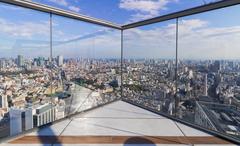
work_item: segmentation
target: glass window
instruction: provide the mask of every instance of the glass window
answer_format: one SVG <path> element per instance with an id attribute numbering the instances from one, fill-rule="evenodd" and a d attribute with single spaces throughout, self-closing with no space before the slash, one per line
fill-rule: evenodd
<path id="1" fill-rule="evenodd" d="M 239 135 L 239 122 L 238 120 L 240 116 L 239 111 L 239 92 L 240 86 L 239 81 L 239 73 L 240 69 L 239 67 L 240 51 L 239 47 L 240 29 L 240 19 L 237 19 L 237 14 L 239 14 L 240 6 L 234 6 L 226 8 L 190 16 L 179 19 L 179 38 L 178 61 L 179 65 L 178 72 L 178 96 L 181 100 L 179 105 L 178 116 L 183 119 L 206 128 L 234 136 Z"/>
<path id="2" fill-rule="evenodd" d="M 16 135 L 24 131 L 26 127 L 22 128 L 25 123 L 32 123 L 33 117 L 33 113 L 31 108 L 40 106 L 45 103 L 49 103 L 48 93 L 50 92 L 50 70 L 49 66 L 50 61 L 49 56 L 50 58 L 50 18 L 49 14 L 36 11 L 6 4 L 0 3 L 0 76 L 0 129 L 1 127 L 0 137 Z M 27 125 L 28 130 L 38 125 Z M 27 117 L 22 117 L 22 115 L 26 115 Z"/>
<path id="3" fill-rule="evenodd" d="M 166 114 L 174 115 L 175 102 L 174 97 L 176 89 L 175 83 L 176 61 L 176 20 L 170 20 L 172 21 L 163 22 L 136 28 L 131 29 L 124 31 L 124 48 L 123 52 L 124 56 L 123 67 L 123 98 L 128 101 L 140 104 L 144 106 L 155 110 L 160 111 Z"/>
<path id="4" fill-rule="evenodd" d="M 95 107 L 114 100 L 120 97 L 121 73 L 121 64 L 120 31 L 96 25 L 62 17 L 54 16 L 53 19 L 53 89 L 53 95 L 59 99 L 57 104 L 59 109 L 58 111 L 64 112 L 64 114 L 56 113 L 57 115 L 67 115 L 71 114 Z M 58 119 L 62 117 L 59 116 Z"/>

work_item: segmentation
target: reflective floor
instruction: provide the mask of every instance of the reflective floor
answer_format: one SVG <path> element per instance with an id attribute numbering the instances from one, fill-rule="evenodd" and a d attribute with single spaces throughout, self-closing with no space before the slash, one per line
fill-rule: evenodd
<path id="1" fill-rule="evenodd" d="M 222 139 L 212 136 L 208 134 L 166 118 L 122 101 L 118 101 L 102 107 L 74 116 L 73 118 L 62 121 L 50 126 L 14 139 L 2 145 L 14 145 L 23 146 L 30 145 L 34 146 L 43 145 L 54 145 L 63 146 L 80 145 L 78 146 L 87 145 L 91 146 L 102 145 L 114 146 L 127 145 L 139 145 L 139 144 L 156 146 L 161 145 L 208 145 L 213 144 L 220 145 L 231 145 L 231 143 Z"/>

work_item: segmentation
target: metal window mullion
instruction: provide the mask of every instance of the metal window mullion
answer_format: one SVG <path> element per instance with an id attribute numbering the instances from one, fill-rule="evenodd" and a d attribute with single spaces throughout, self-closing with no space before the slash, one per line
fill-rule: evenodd
<path id="1" fill-rule="evenodd" d="M 175 52 L 176 50 L 175 59 L 175 88 L 176 89 L 175 93 L 176 91 L 175 96 L 175 116 L 176 116 L 178 108 L 178 106 L 180 99 L 179 100 L 177 96 L 178 82 L 178 18 L 176 18 L 176 34 L 175 38 L 176 40 L 175 44 L 176 42 L 175 47 L 176 47 L 175 50 L 176 48 Z"/>
<path id="2" fill-rule="evenodd" d="M 121 100 L 123 97 L 123 30 L 121 30 Z"/>

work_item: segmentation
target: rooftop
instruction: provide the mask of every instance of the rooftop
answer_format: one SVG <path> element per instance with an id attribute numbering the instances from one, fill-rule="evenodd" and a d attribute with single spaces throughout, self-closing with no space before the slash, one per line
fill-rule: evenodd
<path id="1" fill-rule="evenodd" d="M 87 145 L 85 144 L 94 145 L 94 144 L 103 145 L 109 144 L 116 145 L 123 145 L 135 143 L 154 143 L 158 145 L 165 144 L 176 144 L 180 145 L 199 144 L 231 144 L 231 143 L 222 139 L 218 138 L 196 129 L 190 127 L 167 118 L 130 104 L 123 101 L 117 101 L 102 107 L 82 113 L 61 121 L 55 124 L 44 127 L 9 141 L 3 145 L 13 145 L 20 144 L 29 145 L 42 144 L 71 145 L 78 144 Z"/>

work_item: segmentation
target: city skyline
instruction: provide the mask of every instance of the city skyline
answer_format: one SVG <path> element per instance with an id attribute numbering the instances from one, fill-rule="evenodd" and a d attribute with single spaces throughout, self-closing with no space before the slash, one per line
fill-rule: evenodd
<path id="1" fill-rule="evenodd" d="M 149 25 L 139 24 L 139 27 L 121 30 L 89 19 L 89 23 L 75 19 L 69 15 L 46 13 L 20 7 L 0 2 L 0 130 L 0 138 L 15 136 L 33 128 L 37 128 L 74 115 L 120 100 L 143 108 L 150 111 L 163 114 L 190 124 L 240 140 L 240 59 L 239 55 L 240 21 L 236 14 L 240 12 L 240 4 L 215 10 L 155 23 L 148 21 Z M 108 10 L 112 13 L 120 11 L 122 14 L 107 18 L 114 22 L 116 16 L 129 14 L 127 18 L 119 17 L 123 23 L 131 22 L 174 12 L 183 8 L 189 8 L 213 2 L 213 0 L 207 0 L 191 2 L 180 0 L 118 0 L 110 3 Z M 84 9 L 84 0 L 75 1 L 57 0 L 44 0 L 44 4 L 54 4 L 66 9 L 85 14 L 89 9 Z M 127 112 L 122 105 L 121 109 L 109 109 L 121 112 L 125 115 L 124 119 L 125 123 L 118 123 L 123 126 L 136 118 L 131 118 L 132 113 L 126 116 Z M 100 2 L 96 2 L 92 8 L 97 8 L 93 11 L 99 11 Z M 139 117 L 141 121 L 153 119 Z M 93 123 L 94 128 L 100 127 Z M 108 4 L 105 0 L 101 4 Z M 220 3 L 227 5 L 225 1 Z M 26 6 L 30 3 L 25 1 Z M 107 116 L 103 119 L 109 120 Z M 102 130 L 106 135 L 106 130 Z"/>
<path id="2" fill-rule="evenodd" d="M 240 33 L 240 21 L 235 19 L 235 15 L 233 15 L 239 11 L 239 6 L 233 6 L 229 8 L 217 10 L 204 13 L 181 18 L 179 18 L 178 47 L 178 58 L 205 59 L 238 59 L 238 45 L 238 40 Z M 5 8 L 0 11 L 9 11 L 9 14 L 1 13 L 0 18 L 0 25 L 2 29 L 0 31 L 0 52 L 1 57 L 27 53 L 25 56 L 49 56 L 50 50 L 50 36 L 49 15 L 43 13 L 14 6 L 9 6 L 5 4 L 1 4 L 0 6 Z M 80 56 L 89 57 L 89 56 L 93 57 L 102 56 L 106 58 L 114 56 L 114 58 L 118 58 L 121 50 L 120 46 L 121 44 L 120 40 L 121 36 L 120 31 L 103 27 L 58 16 L 53 16 L 53 54 L 62 54 L 68 52 L 65 56 L 76 57 Z M 126 30 L 124 32 L 124 57 L 129 58 L 142 58 L 146 57 L 151 58 L 175 58 L 176 20 L 169 20 L 171 21 L 162 22 L 137 28 Z M 227 21 L 222 22 L 224 16 Z M 8 17 L 8 15 L 14 15 L 14 17 Z M 30 19 L 33 15 L 34 19 Z M 71 22 L 71 26 L 67 25 Z M 18 19 L 13 18 L 18 16 Z M 146 56 L 140 56 L 144 54 Z"/>
<path id="3" fill-rule="evenodd" d="M 33 0 L 31 1 L 36 2 L 48 5 L 66 10 L 74 12 L 101 19 L 103 19 L 114 22 L 114 23 L 123 24 L 134 22 L 154 17 L 171 13 L 182 10 L 215 2 L 220 0 L 197 0 L 193 1 L 179 0 L 117 0 L 113 1 L 103 0 L 99 3 L 97 0 L 93 0 L 91 4 L 86 0 L 73 1 L 61 0 Z"/>

